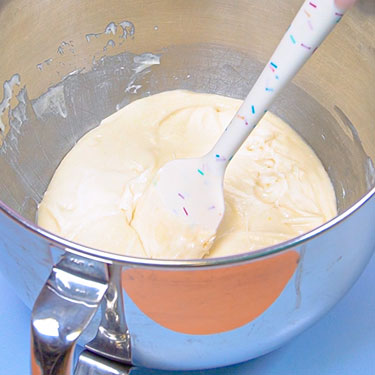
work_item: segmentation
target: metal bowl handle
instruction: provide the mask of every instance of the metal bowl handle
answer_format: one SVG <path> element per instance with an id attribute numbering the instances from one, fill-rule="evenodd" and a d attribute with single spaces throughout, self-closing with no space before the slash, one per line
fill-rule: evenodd
<path id="1" fill-rule="evenodd" d="M 39 295 L 33 307 L 31 321 L 31 359 L 32 375 L 73 375 L 73 358 L 76 341 L 93 317 L 101 302 L 108 287 L 108 276 L 107 265 L 102 263 L 67 253 L 53 269 L 47 281 Z"/>

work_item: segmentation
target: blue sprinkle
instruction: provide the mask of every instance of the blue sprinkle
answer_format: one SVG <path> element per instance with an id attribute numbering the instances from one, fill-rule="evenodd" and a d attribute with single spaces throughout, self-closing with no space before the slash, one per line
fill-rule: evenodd
<path id="1" fill-rule="evenodd" d="M 274 67 L 276 69 L 279 67 L 274 63 L 272 62 L 269 64 Z"/>
<path id="2" fill-rule="evenodd" d="M 296 41 L 294 37 L 292 36 L 294 35 L 290 35 L 290 38 L 294 45 L 295 43 L 296 45 Z"/>
<path id="3" fill-rule="evenodd" d="M 198 173 L 202 175 L 203 176 L 204 176 L 204 172 L 199 169 L 198 170 L 197 169 Z"/>
<path id="4" fill-rule="evenodd" d="M 252 110 L 252 114 L 255 114 L 255 108 L 253 104 L 251 108 Z"/>
<path id="5" fill-rule="evenodd" d="M 279 77 L 277 74 L 275 77 L 278 81 Z"/>
<path id="6" fill-rule="evenodd" d="M 219 158 L 221 156 L 218 154 L 216 154 L 216 158 Z"/>
<path id="7" fill-rule="evenodd" d="M 266 91 L 273 92 L 274 90 L 275 89 L 271 88 L 266 87 L 265 89 Z"/>

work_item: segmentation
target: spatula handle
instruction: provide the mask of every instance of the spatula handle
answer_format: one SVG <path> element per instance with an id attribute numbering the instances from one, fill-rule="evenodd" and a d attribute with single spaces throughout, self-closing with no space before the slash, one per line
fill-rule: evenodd
<path id="1" fill-rule="evenodd" d="M 284 36 L 239 110 L 213 149 L 208 156 L 225 162 L 217 163 L 224 171 L 227 164 L 265 113 L 275 98 L 288 82 L 290 82 L 304 64 L 312 55 L 342 17 L 345 11 L 337 8 L 334 0 L 306 0 L 300 9 Z"/>

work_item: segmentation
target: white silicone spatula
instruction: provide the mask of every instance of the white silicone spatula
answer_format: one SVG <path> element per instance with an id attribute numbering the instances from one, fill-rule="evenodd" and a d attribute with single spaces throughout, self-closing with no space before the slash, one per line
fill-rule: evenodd
<path id="1" fill-rule="evenodd" d="M 342 17 L 345 10 L 337 8 L 334 0 L 306 0 L 301 8 L 239 110 L 214 147 L 207 155 L 196 159 L 184 159 L 171 161 L 161 168 L 152 187 L 153 191 L 152 197 L 159 196 L 163 205 L 173 214 L 175 218 L 190 227 L 194 227 L 207 234 L 207 238 L 201 238 L 201 242 L 206 248 L 202 254 L 194 251 L 183 258 L 194 258 L 206 253 L 208 244 L 212 243 L 212 239 L 223 217 L 224 211 L 223 180 L 226 167 L 234 155 L 262 117 L 277 95 L 283 88 L 296 74 Z M 174 236 L 179 236 L 178 231 L 171 231 L 170 236 L 172 242 Z M 159 254 L 147 254 L 156 258 Z"/>

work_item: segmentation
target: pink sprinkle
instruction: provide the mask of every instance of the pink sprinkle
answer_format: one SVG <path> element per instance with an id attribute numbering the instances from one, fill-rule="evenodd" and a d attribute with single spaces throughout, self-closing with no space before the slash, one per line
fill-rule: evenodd
<path id="1" fill-rule="evenodd" d="M 273 73 L 274 71 L 275 73 L 275 69 L 271 66 L 269 66 Z"/>
<path id="2" fill-rule="evenodd" d="M 315 8 L 317 8 L 317 5 L 311 2 L 309 2 L 309 5 Z"/>
<path id="3" fill-rule="evenodd" d="M 222 157 L 218 156 L 216 159 L 216 161 L 221 162 L 226 161 L 226 158 L 221 156 Z"/>
<path id="4" fill-rule="evenodd" d="M 336 12 L 335 15 L 341 17 L 344 15 L 341 13 Z"/>
<path id="5" fill-rule="evenodd" d="M 312 24 L 310 19 L 309 21 L 308 19 L 308 24 L 310 29 L 313 30 L 314 29 Z"/>
<path id="6" fill-rule="evenodd" d="M 244 116 L 240 115 L 237 115 L 236 117 L 244 121 L 246 126 L 247 124 L 248 126 L 248 121 L 246 120 Z"/>
<path id="7" fill-rule="evenodd" d="M 177 194 L 183 199 L 185 199 L 183 195 L 180 193 Z"/>
<path id="8" fill-rule="evenodd" d="M 186 216 L 188 216 L 188 213 L 185 207 L 183 207 L 184 213 L 185 211 Z"/>
<path id="9" fill-rule="evenodd" d="M 311 50 L 311 47 L 304 45 L 306 44 L 301 43 L 301 46 L 309 50 Z"/>

